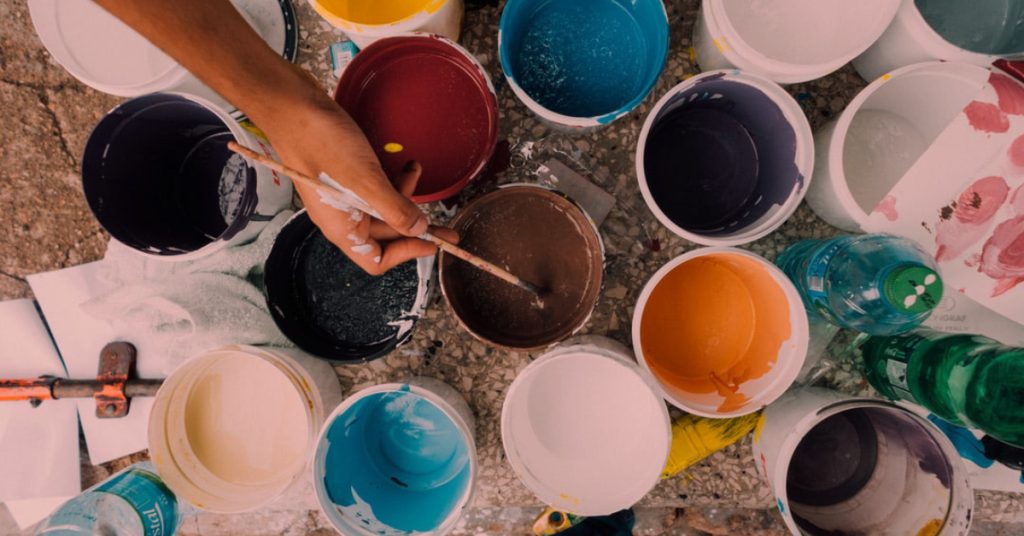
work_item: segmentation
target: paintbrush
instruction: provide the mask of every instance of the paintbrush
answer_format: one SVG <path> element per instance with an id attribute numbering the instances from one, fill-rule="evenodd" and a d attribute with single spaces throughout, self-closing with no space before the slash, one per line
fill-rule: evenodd
<path id="1" fill-rule="evenodd" d="M 356 210 L 380 219 L 380 215 L 356 194 L 338 183 L 322 172 L 320 176 L 320 182 L 273 159 L 258 153 L 231 140 L 227 145 L 230 150 L 263 165 L 268 168 L 286 175 L 294 181 L 316 190 L 324 201 L 341 210 Z M 417 237 L 432 243 L 442 250 L 469 263 L 479 269 L 536 295 L 539 299 L 541 292 L 538 287 L 512 274 L 506 270 L 428 232 L 425 232 Z"/>

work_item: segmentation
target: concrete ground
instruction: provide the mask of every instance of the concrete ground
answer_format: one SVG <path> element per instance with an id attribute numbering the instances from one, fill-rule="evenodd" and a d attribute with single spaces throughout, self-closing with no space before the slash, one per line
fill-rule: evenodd
<path id="1" fill-rule="evenodd" d="M 108 238 L 87 209 L 80 187 L 80 157 L 91 127 L 121 99 L 97 92 L 76 81 L 51 59 L 34 34 L 24 0 L 0 0 L 0 103 L 4 124 L 0 133 L 0 300 L 31 296 L 25 275 L 101 259 Z M 603 229 L 609 260 L 605 294 L 586 332 L 604 333 L 627 343 L 631 306 L 642 283 L 663 262 L 694 246 L 670 235 L 646 210 L 636 188 L 631 159 L 638 129 L 652 102 L 670 87 L 697 71 L 686 53 L 699 1 L 667 0 L 672 27 L 672 49 L 666 70 L 651 96 L 637 111 L 606 129 L 570 140 L 558 138 L 531 116 L 501 80 L 495 42 L 499 2 L 469 2 L 462 43 L 481 59 L 498 87 L 503 120 L 502 134 L 513 146 L 528 141 L 549 140 L 551 150 L 617 196 L 618 204 Z M 435 341 L 444 341 L 444 351 L 431 370 L 465 391 L 482 423 L 477 437 L 488 460 L 474 509 L 458 529 L 457 534 L 524 534 L 541 507 L 516 479 L 500 454 L 495 421 L 504 386 L 530 356 L 498 353 L 457 333 L 441 302 L 428 313 L 409 348 L 412 356 Z M 771 493 L 753 471 L 748 440 L 719 453 L 682 476 L 662 483 L 638 509 L 638 534 L 706 535 L 711 534 L 778 535 L 786 533 L 771 500 Z M 270 510 L 235 516 L 205 514 L 187 520 L 180 533 L 190 535 L 249 534 L 332 534 L 324 516 L 315 510 Z M 789 87 L 816 129 L 838 113 L 865 83 L 848 66 L 827 78 Z M 304 0 L 296 0 L 302 32 L 299 63 L 330 88 L 334 82 L 328 67 L 327 45 L 343 37 L 315 15 Z M 973 535 L 1024 534 L 1024 506 L 1019 495 L 979 492 Z M 797 238 L 830 236 L 837 233 L 803 206 L 780 231 L 748 248 L 770 258 Z M 344 387 L 418 369 L 398 356 L 371 370 L 338 369 Z M 92 466 L 83 453 L 83 485 L 91 485 L 132 460 L 126 459 L 103 466 Z M 19 534 L 7 512 L 0 507 L 0 535 Z M 498 178 L 499 182 L 531 179 L 526 169 L 511 169 Z M 482 184 L 468 190 L 467 196 L 494 185 Z M 483 370 L 497 367 L 496 377 Z"/>

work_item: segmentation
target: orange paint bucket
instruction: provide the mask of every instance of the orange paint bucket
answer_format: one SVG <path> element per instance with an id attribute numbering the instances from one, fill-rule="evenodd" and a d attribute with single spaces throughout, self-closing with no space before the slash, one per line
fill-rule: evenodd
<path id="1" fill-rule="evenodd" d="M 655 376 L 668 402 L 688 412 L 709 417 L 733 417 L 757 411 L 779 397 L 792 383 L 802 367 L 808 344 L 808 320 L 797 291 L 781 271 L 762 257 L 739 249 L 714 247 L 694 250 L 671 261 L 654 275 L 641 293 L 633 318 L 633 342 L 641 365 Z"/>

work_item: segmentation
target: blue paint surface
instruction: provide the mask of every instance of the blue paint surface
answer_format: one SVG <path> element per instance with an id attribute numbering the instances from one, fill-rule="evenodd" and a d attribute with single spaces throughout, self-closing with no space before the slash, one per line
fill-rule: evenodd
<path id="1" fill-rule="evenodd" d="M 929 25 L 945 40 L 963 49 L 979 53 L 999 55 L 1012 55 L 1024 51 L 1024 0 L 915 0 L 915 5 Z"/>
<path id="2" fill-rule="evenodd" d="M 470 467 L 467 443 L 454 422 L 433 404 L 424 398 L 407 390 L 373 394 L 358 401 L 330 424 L 326 436 L 328 447 L 324 463 L 324 481 L 328 495 L 343 515 L 375 532 L 426 532 L 438 528 L 459 504 L 470 486 Z"/>
<path id="3" fill-rule="evenodd" d="M 940 429 L 950 440 L 957 450 L 961 457 L 972 462 L 976 465 L 982 468 L 987 468 L 993 465 L 994 461 L 986 456 L 984 446 L 980 440 L 976 438 L 971 431 L 963 427 L 952 424 L 930 413 L 927 418 Z"/>
<path id="4" fill-rule="evenodd" d="M 507 76 L 513 80 L 534 100 L 549 110 L 572 117 L 599 117 L 598 122 L 606 123 L 637 105 L 650 91 L 661 72 L 667 55 L 668 27 L 663 7 L 658 0 L 509 0 L 501 19 L 501 60 Z"/>

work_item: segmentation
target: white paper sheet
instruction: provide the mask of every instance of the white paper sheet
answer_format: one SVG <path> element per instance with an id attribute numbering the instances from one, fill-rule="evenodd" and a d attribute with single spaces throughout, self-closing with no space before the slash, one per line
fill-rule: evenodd
<path id="1" fill-rule="evenodd" d="M 0 402 L 0 485 L 0 500 L 6 503 L 17 523 L 23 528 L 43 519 L 65 500 L 81 492 L 77 416 L 74 401 L 45 401 L 38 408 L 32 408 L 28 402 Z M 45 375 L 65 377 L 64 366 L 31 299 L 0 302 L 0 377 L 7 379 L 28 379 Z"/>
<path id="2" fill-rule="evenodd" d="M 130 334 L 117 333 L 110 325 L 81 311 L 80 304 L 102 293 L 112 290 L 112 285 L 99 277 L 100 263 L 96 262 L 52 272 L 31 275 L 27 278 L 46 319 L 71 377 L 80 378 L 94 378 L 97 373 L 99 352 L 107 342 L 124 340 L 135 344 L 138 354 L 136 368 L 138 376 L 144 378 L 161 378 L 162 374 L 157 350 L 131 338 Z M 95 415 L 95 403 L 89 398 L 77 402 L 90 460 L 94 464 L 103 463 L 147 448 L 147 425 L 152 402 L 152 398 L 139 398 L 131 401 L 129 414 L 123 418 L 111 419 L 98 419 Z"/>

